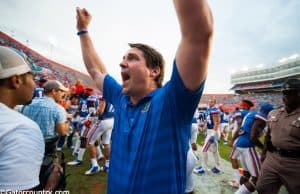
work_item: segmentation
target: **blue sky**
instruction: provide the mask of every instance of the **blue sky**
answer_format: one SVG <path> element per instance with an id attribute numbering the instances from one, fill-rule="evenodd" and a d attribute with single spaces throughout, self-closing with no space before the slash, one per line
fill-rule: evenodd
<path id="1" fill-rule="evenodd" d="M 142 42 L 151 45 L 163 54 L 167 63 L 165 81 L 169 80 L 171 71 L 171 65 L 180 37 L 177 19 L 171 0 L 154 0 L 150 1 L 138 0 L 123 1 L 119 0 L 104 1 L 94 0 L 29 0 L 5 0 L 0 2 L 0 30 L 10 35 L 24 43 L 29 39 L 29 47 L 52 59 L 66 65 L 85 72 L 85 68 L 82 61 L 79 42 L 76 32 L 75 7 L 87 7 L 93 16 L 92 22 L 89 29 L 98 52 L 102 57 L 108 68 L 109 72 L 120 81 L 120 70 L 118 65 L 123 55 L 128 48 L 127 42 Z M 230 81 L 230 74 L 233 70 L 237 71 L 246 67 L 254 67 L 259 64 L 273 65 L 280 59 L 300 52 L 300 24 L 298 20 L 300 16 L 300 0 L 295 0 L 209 0 L 214 15 L 215 25 L 215 34 L 209 67 L 209 71 L 205 89 L 205 93 L 228 93 L 231 86 Z"/>

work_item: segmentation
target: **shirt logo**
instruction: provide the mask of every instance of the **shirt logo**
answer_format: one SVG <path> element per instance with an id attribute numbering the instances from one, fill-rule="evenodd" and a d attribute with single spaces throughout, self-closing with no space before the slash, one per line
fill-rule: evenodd
<path id="1" fill-rule="evenodd" d="M 149 103 L 146 103 L 144 107 L 141 111 L 142 113 L 147 112 L 148 112 L 149 108 L 151 104 L 151 102 L 147 102 Z"/>

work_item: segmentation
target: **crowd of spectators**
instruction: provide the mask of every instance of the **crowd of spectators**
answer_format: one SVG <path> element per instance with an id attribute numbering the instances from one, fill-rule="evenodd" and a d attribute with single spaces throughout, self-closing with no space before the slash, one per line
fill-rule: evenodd
<path id="1" fill-rule="evenodd" d="M 0 31 L 0 46 L 8 46 L 14 48 L 20 52 L 20 54 L 25 54 L 29 63 L 30 63 L 31 67 L 36 74 L 36 80 L 43 78 L 47 80 L 58 80 L 66 86 L 70 88 L 74 85 L 78 79 L 82 80 L 84 85 L 92 85 L 92 82 L 89 76 L 70 68 L 63 65 L 55 62 L 44 57 L 38 53 L 31 49 L 14 39 L 4 33 Z"/>
<path id="2" fill-rule="evenodd" d="M 265 92 L 261 93 L 241 94 L 203 94 L 203 95 L 200 102 L 200 106 L 208 104 L 209 99 L 214 98 L 215 98 L 218 104 L 221 104 L 225 106 L 223 107 L 229 111 L 233 111 L 237 107 L 238 107 L 239 102 L 244 99 L 248 99 L 255 103 L 254 104 L 254 109 L 258 108 L 261 104 L 266 103 L 270 103 L 275 106 L 273 107 L 278 107 L 282 106 L 282 97 L 280 92 Z"/>
<path id="3" fill-rule="evenodd" d="M 270 80 L 269 82 L 255 83 L 243 84 L 239 84 L 234 87 L 235 90 L 241 90 L 252 89 L 267 88 L 272 88 L 273 86 L 272 82 Z"/>
<path id="4" fill-rule="evenodd" d="M 0 45 L 12 47 L 27 55 L 28 59 L 32 66 L 32 69 L 36 69 L 36 81 L 41 79 L 52 80 L 58 80 L 66 86 L 72 90 L 76 83 L 79 79 L 82 81 L 82 85 L 92 86 L 91 79 L 86 75 L 64 66 L 60 64 L 50 60 L 42 56 L 31 49 L 20 43 L 2 32 L 0 32 Z M 244 99 L 248 99 L 254 102 L 256 107 L 263 103 L 272 103 L 276 107 L 282 106 L 282 101 L 281 97 L 280 92 L 265 92 L 263 93 L 241 94 L 204 94 L 201 99 L 200 104 L 208 104 L 209 99 L 213 97 L 216 99 L 218 104 L 223 104 L 225 108 L 231 111 L 235 109 L 240 101 Z"/>

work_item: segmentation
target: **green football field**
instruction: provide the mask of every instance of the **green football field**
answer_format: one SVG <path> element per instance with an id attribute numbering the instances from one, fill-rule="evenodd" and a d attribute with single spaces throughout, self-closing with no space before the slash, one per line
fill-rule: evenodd
<path id="1" fill-rule="evenodd" d="M 69 175 L 67 179 L 67 190 L 70 191 L 70 194 L 106 194 L 107 180 L 107 173 L 103 172 L 100 172 L 94 175 L 88 176 L 83 174 L 87 170 L 88 170 L 90 164 L 88 151 L 85 152 L 83 165 L 82 164 L 78 166 L 68 166 L 66 167 L 66 171 Z M 223 159 L 228 160 L 228 158 L 230 151 L 231 150 L 229 146 L 223 144 L 223 140 L 221 140 L 219 144 L 219 150 L 220 154 Z M 66 158 L 66 162 L 73 160 L 75 158 L 71 155 L 72 153 L 73 152 L 69 149 L 64 147 L 63 151 L 64 151 Z M 202 146 L 204 139 L 204 135 L 200 134 L 201 135 L 198 135 L 197 143 Z M 104 164 L 100 162 L 100 166 Z"/>
<path id="2" fill-rule="evenodd" d="M 84 156 L 84 161 L 81 165 L 75 166 L 70 166 L 66 165 L 66 172 L 69 176 L 67 178 L 67 186 L 66 190 L 70 191 L 70 194 L 106 194 L 107 178 L 107 173 L 103 172 L 100 172 L 96 174 L 88 176 L 83 174 L 89 169 L 90 162 L 89 158 L 90 156 L 88 152 L 87 150 Z M 63 150 L 65 154 L 65 161 L 67 162 L 72 160 L 75 158 L 71 155 L 73 151 L 67 148 L 64 148 Z M 103 165 L 103 162 L 100 162 L 100 165 Z"/>

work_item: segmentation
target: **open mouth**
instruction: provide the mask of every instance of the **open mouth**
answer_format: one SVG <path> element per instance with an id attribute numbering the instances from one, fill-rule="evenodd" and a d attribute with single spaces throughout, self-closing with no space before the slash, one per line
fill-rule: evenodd
<path id="1" fill-rule="evenodd" d="M 124 82 L 125 82 L 129 80 L 130 79 L 130 75 L 129 75 L 128 71 L 122 71 L 121 74 L 123 83 Z"/>

